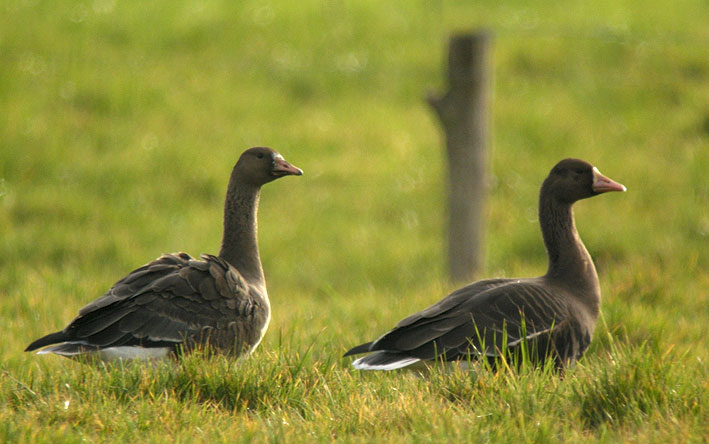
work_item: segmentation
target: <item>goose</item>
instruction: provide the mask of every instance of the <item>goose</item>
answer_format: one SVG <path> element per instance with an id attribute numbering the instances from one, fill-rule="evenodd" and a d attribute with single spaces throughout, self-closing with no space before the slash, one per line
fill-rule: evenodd
<path id="1" fill-rule="evenodd" d="M 626 192 L 625 186 L 606 177 L 590 163 L 577 159 L 564 159 L 554 166 L 542 184 L 539 197 L 539 221 L 548 257 L 548 270 L 542 277 L 515 279 L 501 278 L 478 281 L 456 290 L 437 303 L 400 321 L 394 328 L 375 340 L 350 349 L 344 356 L 368 353 L 352 362 L 355 369 L 363 370 L 393 370 L 419 363 L 436 360 L 448 362 L 455 361 L 464 368 L 481 357 L 493 362 L 502 355 L 522 350 L 522 344 L 526 344 L 530 359 L 538 365 L 553 358 L 553 369 L 563 370 L 572 366 L 583 354 L 589 345 L 599 313 L 601 297 L 598 276 L 592 259 L 578 235 L 574 221 L 572 206 L 576 201 L 612 191 Z"/>
<path id="2" fill-rule="evenodd" d="M 258 346 L 269 324 L 271 309 L 257 243 L 257 215 L 261 185 L 288 175 L 303 175 L 302 170 L 288 163 L 278 152 L 266 147 L 254 147 L 243 152 L 232 170 L 225 199 L 222 243 L 218 256 L 203 254 L 199 260 L 183 252 L 166 254 L 128 274 L 102 296 L 80 309 L 79 314 L 62 330 L 37 339 L 26 348 L 27 352 L 39 349 L 38 354 L 51 353 L 71 358 L 96 357 L 104 361 L 162 359 L 201 345 L 231 356 L 248 355 Z"/>

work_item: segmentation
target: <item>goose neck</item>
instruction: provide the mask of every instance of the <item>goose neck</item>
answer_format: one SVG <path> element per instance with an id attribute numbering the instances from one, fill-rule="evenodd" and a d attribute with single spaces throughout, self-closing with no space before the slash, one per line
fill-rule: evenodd
<path id="1" fill-rule="evenodd" d="M 257 235 L 257 217 L 260 193 L 260 187 L 241 182 L 236 178 L 232 177 L 227 191 L 224 214 L 224 230 L 221 248 L 219 255 L 235 267 L 250 283 L 263 285 L 264 277 L 259 253 Z"/>
<path id="2" fill-rule="evenodd" d="M 576 288 L 596 290 L 598 286 L 598 280 L 595 267 L 589 254 L 579 236 L 575 225 L 573 213 L 572 204 L 559 201 L 543 191 L 540 197 L 539 214 L 539 219 L 549 262 L 547 277 L 562 281 Z"/>

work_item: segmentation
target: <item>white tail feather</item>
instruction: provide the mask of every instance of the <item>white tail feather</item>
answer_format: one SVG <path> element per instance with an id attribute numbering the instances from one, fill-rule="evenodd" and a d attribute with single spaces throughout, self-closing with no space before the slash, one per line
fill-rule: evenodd
<path id="1" fill-rule="evenodd" d="M 367 356 L 359 358 L 352 363 L 354 368 L 360 370 L 385 370 L 383 371 L 399 369 L 410 365 L 420 361 L 420 358 L 404 357 L 397 361 L 386 364 L 378 364 L 372 365 L 363 361 L 368 357 Z"/>
<path id="2" fill-rule="evenodd" d="M 37 354 L 49 354 L 51 353 L 67 357 L 75 357 L 83 355 L 88 356 L 95 356 L 104 361 L 109 362 L 121 360 L 158 360 L 166 358 L 172 350 L 168 347 L 154 348 L 149 348 L 133 346 L 125 346 L 111 347 L 98 350 L 94 350 L 78 347 L 70 349 L 65 346 L 69 343 L 64 343 L 45 348 L 37 352 Z M 75 343 L 78 345 L 85 345 L 80 343 Z"/>

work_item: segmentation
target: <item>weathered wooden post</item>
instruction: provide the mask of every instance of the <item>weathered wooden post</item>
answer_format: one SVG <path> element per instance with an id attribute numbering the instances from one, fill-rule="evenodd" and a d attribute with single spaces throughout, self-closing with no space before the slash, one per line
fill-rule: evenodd
<path id="1" fill-rule="evenodd" d="M 461 34 L 453 36 L 450 41 L 448 65 L 449 90 L 442 96 L 430 94 L 428 100 L 440 119 L 445 133 L 449 171 L 449 267 L 451 279 L 455 281 L 469 280 L 482 269 L 485 254 L 484 241 L 484 228 L 488 174 L 489 117 L 491 69 L 490 57 L 491 37 L 489 32 L 483 31 L 472 34 Z"/>

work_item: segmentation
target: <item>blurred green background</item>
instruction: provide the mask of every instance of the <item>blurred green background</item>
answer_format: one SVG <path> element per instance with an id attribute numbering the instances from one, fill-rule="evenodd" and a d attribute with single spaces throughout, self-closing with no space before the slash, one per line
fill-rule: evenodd
<path id="1" fill-rule="evenodd" d="M 65 326 L 80 307 L 100 295 L 124 274 L 165 252 L 217 253 L 221 236 L 222 205 L 228 176 L 241 151 L 253 145 L 270 145 L 306 172 L 303 177 L 283 179 L 264 188 L 260 216 L 260 246 L 273 306 L 273 321 L 261 349 L 275 351 L 283 335 L 298 343 L 316 343 L 315 356 L 339 355 L 348 347 L 379 335 L 401 318 L 438 300 L 456 285 L 447 281 L 445 259 L 445 166 L 441 131 L 424 98 L 427 92 L 444 90 L 447 41 L 451 33 L 484 27 L 494 32 L 491 173 L 486 268 L 481 276 L 536 276 L 546 270 L 546 258 L 536 219 L 537 188 L 551 167 L 563 157 L 582 157 L 628 187 L 628 191 L 581 202 L 576 207 L 577 227 L 599 270 L 604 297 L 601 331 L 617 332 L 628 344 L 651 343 L 659 353 L 674 347 L 706 362 L 709 276 L 709 7 L 703 0 L 566 2 L 338 1 L 4 1 L 0 3 L 0 345 L 5 371 L 14 373 L 40 358 L 21 352 L 32 339 Z M 599 333 L 589 353 L 593 355 L 608 348 Z M 70 364 L 44 358 L 52 369 Z"/>

